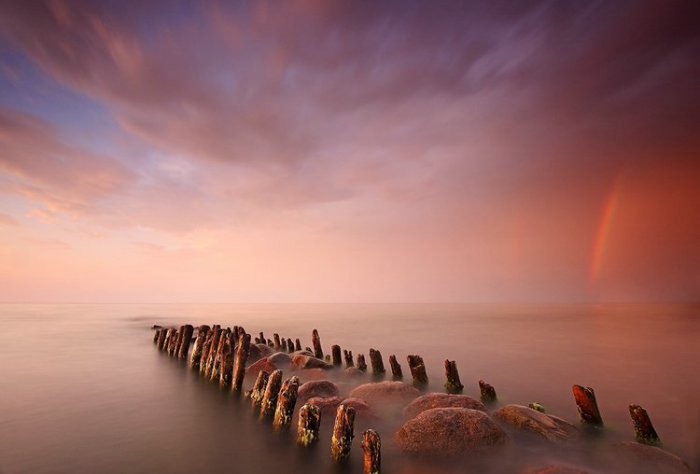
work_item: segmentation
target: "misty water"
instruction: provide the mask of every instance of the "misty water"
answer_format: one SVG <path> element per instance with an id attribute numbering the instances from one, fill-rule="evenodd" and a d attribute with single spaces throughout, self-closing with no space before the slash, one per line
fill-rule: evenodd
<path id="1" fill-rule="evenodd" d="M 433 391 L 444 391 L 443 359 L 456 359 L 466 394 L 478 397 L 478 380 L 483 378 L 497 388 L 500 404 L 540 402 L 551 412 L 577 424 L 577 414 L 570 388 L 573 383 L 594 387 L 606 426 L 600 435 L 567 448 L 525 437 L 519 438 L 495 455 L 478 456 L 451 464 L 426 463 L 400 454 L 391 439 L 400 422 L 398 412 L 382 413 L 379 420 L 358 419 L 351 462 L 339 471 L 362 472 L 360 432 L 370 426 L 383 435 L 383 472 L 512 472 L 558 460 L 609 473 L 599 447 L 621 440 L 635 439 L 627 407 L 632 402 L 646 407 L 666 448 L 698 468 L 700 439 L 700 318 L 699 306 L 659 305 L 506 306 L 443 305 L 4 305 L 0 306 L 0 376 L 0 473 L 15 473 L 278 472 L 335 472 L 329 457 L 331 419 L 323 420 L 320 443 L 309 451 L 296 447 L 293 432 L 278 434 L 252 416 L 248 405 L 204 380 L 182 363 L 158 351 L 152 342 L 152 325 L 208 324 L 243 325 L 251 334 L 276 332 L 311 346 L 311 329 L 318 328 L 326 353 L 333 343 L 366 355 L 371 346 L 382 351 L 388 368 L 388 354 L 396 354 L 407 375 L 406 354 L 421 354 L 425 360 Z M 343 396 L 360 381 L 351 381 L 333 372 Z"/>

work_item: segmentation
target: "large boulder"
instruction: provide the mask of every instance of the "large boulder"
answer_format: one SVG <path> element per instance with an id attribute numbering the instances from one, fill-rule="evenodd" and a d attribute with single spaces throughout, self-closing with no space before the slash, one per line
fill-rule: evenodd
<path id="1" fill-rule="evenodd" d="M 274 352 L 270 347 L 264 344 L 251 344 L 249 350 L 248 362 L 253 362 L 266 357 Z"/>
<path id="2" fill-rule="evenodd" d="M 369 383 L 358 386 L 349 393 L 349 398 L 359 398 L 364 400 L 371 406 L 377 406 L 393 404 L 399 404 L 403 405 L 418 397 L 421 393 L 415 388 L 402 382 L 385 381 L 381 382 Z"/>
<path id="3" fill-rule="evenodd" d="M 260 371 L 264 371 L 269 374 L 278 369 L 278 367 L 269 361 L 268 358 L 263 358 L 258 360 L 246 368 L 245 373 L 246 377 L 256 378 Z"/>
<path id="4" fill-rule="evenodd" d="M 298 370 L 305 369 L 321 368 L 319 369 L 329 370 L 333 368 L 333 366 L 322 360 L 306 354 L 301 354 L 297 353 L 292 355 L 292 367 Z"/>
<path id="5" fill-rule="evenodd" d="M 517 429 L 532 433 L 551 441 L 563 441 L 579 435 L 579 431 L 575 426 L 560 418 L 540 412 L 531 408 L 519 405 L 511 404 L 503 407 L 493 413 L 494 418 Z"/>
<path id="6" fill-rule="evenodd" d="M 642 444 L 635 442 L 626 441 L 612 444 L 610 452 L 611 462 L 618 470 L 628 472 L 658 473 L 669 474 L 686 474 L 692 472 L 688 464 L 681 458 L 663 449 L 656 447 Z"/>
<path id="7" fill-rule="evenodd" d="M 368 404 L 364 400 L 357 398 L 345 398 L 340 403 L 344 405 L 355 409 L 356 417 L 361 418 L 363 417 L 368 418 L 377 418 L 376 414 Z"/>
<path id="8" fill-rule="evenodd" d="M 275 352 L 277 353 L 272 354 L 267 357 L 268 361 L 278 367 L 288 367 L 291 363 L 291 356 L 287 353 L 279 352 Z"/>
<path id="9" fill-rule="evenodd" d="M 324 398 L 331 397 L 335 397 L 339 395 L 339 390 L 335 384 L 327 380 L 313 380 L 302 384 L 298 389 L 297 400 L 297 404 L 300 406 L 304 404 L 309 399 L 315 397 Z"/>
<path id="10" fill-rule="evenodd" d="M 307 400 L 306 403 L 315 405 L 321 409 L 322 414 L 322 418 L 333 419 L 336 413 L 337 407 L 341 404 L 355 409 L 356 417 L 357 418 L 377 419 L 376 415 L 369 405 L 363 400 L 356 398 L 346 398 L 344 399 L 338 396 L 331 397 L 313 397 Z"/>
<path id="11" fill-rule="evenodd" d="M 453 407 L 466 408 L 478 410 L 485 412 L 487 411 L 483 403 L 480 401 L 465 395 L 438 393 L 428 393 L 415 399 L 404 408 L 404 417 L 408 419 L 413 418 L 423 411 L 434 408 L 442 408 Z"/>
<path id="12" fill-rule="evenodd" d="M 464 408 L 434 408 L 425 411 L 405 423 L 399 430 L 396 437 L 398 445 L 406 452 L 435 457 L 453 456 L 466 453 L 485 450 L 505 444 L 509 438 L 505 432 L 483 411 Z"/>

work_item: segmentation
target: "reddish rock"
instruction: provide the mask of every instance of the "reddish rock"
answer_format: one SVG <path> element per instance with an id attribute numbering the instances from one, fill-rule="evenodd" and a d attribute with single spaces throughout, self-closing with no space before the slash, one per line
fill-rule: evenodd
<path id="1" fill-rule="evenodd" d="M 292 364 L 293 368 L 298 369 L 307 369 L 318 368 L 326 370 L 329 370 L 333 368 L 333 366 L 322 360 L 305 354 L 294 354 L 292 358 Z"/>
<path id="2" fill-rule="evenodd" d="M 267 357 L 268 361 L 275 365 L 279 367 L 291 365 L 291 357 L 289 354 L 281 352 L 277 352 L 272 354 Z"/>
<path id="3" fill-rule="evenodd" d="M 331 397 L 315 397 L 309 398 L 306 402 L 306 404 L 312 404 L 318 407 L 321 411 L 322 419 L 328 419 L 334 417 L 336 412 L 337 406 L 342 402 L 342 398 L 338 396 Z"/>
<path id="4" fill-rule="evenodd" d="M 405 404 L 419 396 L 420 392 L 415 388 L 402 382 L 384 381 L 383 382 L 369 383 L 361 385 L 352 390 L 349 396 L 351 398 L 359 398 L 364 400 L 371 406 L 391 404 Z"/>
<path id="5" fill-rule="evenodd" d="M 305 382 L 315 380 L 323 380 L 328 378 L 328 371 L 323 369 L 317 368 L 312 369 L 306 369 L 300 370 L 296 372 L 302 382 Z"/>
<path id="6" fill-rule="evenodd" d="M 248 362 L 253 362 L 266 357 L 272 354 L 273 350 L 265 344 L 251 344 L 249 350 Z"/>
<path id="7" fill-rule="evenodd" d="M 413 400 L 404 410 L 404 417 L 408 419 L 413 418 L 423 411 L 434 408 L 446 408 L 450 407 L 467 408 L 485 412 L 487 411 L 483 403 L 480 401 L 465 395 L 450 394 L 442 393 L 429 393 Z"/>
<path id="8" fill-rule="evenodd" d="M 400 448 L 406 452 L 429 456 L 441 457 L 450 456 L 489 449 L 505 444 L 508 438 L 505 432 L 484 412 L 465 408 L 434 408 L 422 412 L 416 417 L 408 421 L 399 429 L 396 439 Z"/>
<path id="9" fill-rule="evenodd" d="M 364 400 L 357 398 L 346 398 L 341 401 L 342 404 L 355 409 L 356 417 L 359 418 L 363 417 L 366 418 L 377 418 L 376 414 L 368 404 Z"/>
<path id="10" fill-rule="evenodd" d="M 629 472 L 633 472 L 637 470 L 645 472 L 655 472 L 667 474 L 686 474 L 692 472 L 688 464 L 681 458 L 669 452 L 657 447 L 642 444 L 635 442 L 619 442 L 613 444 L 610 454 L 612 458 L 612 463 L 621 470 L 625 470 Z"/>
<path id="11" fill-rule="evenodd" d="M 562 464 L 550 464 L 545 466 L 534 468 L 527 469 L 521 474 L 590 474 L 590 472 L 579 468 Z"/>
<path id="12" fill-rule="evenodd" d="M 517 429 L 535 434 L 551 441 L 564 441 L 579 435 L 579 431 L 575 426 L 560 418 L 546 414 L 525 406 L 511 404 L 503 407 L 492 414 L 494 418 Z"/>
<path id="13" fill-rule="evenodd" d="M 306 403 L 308 399 L 316 397 L 320 398 L 335 397 L 339 395 L 339 390 L 335 384 L 326 380 L 313 380 L 315 381 L 310 381 L 303 384 L 299 387 L 297 397 L 297 402 L 300 406 Z"/>
<path id="14" fill-rule="evenodd" d="M 356 367 L 347 367 L 344 371 L 347 376 L 354 377 L 361 377 L 367 374 Z"/>
<path id="15" fill-rule="evenodd" d="M 246 368 L 246 377 L 256 378 L 258 374 L 261 370 L 271 373 L 278 368 L 273 364 L 266 358 L 263 358 L 258 360 Z"/>

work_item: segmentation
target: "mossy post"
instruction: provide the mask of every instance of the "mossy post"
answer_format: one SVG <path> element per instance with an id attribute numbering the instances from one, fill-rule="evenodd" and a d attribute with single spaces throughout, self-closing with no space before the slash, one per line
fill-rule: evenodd
<path id="1" fill-rule="evenodd" d="M 354 429 L 355 409 L 342 404 L 337 407 L 335 422 L 331 442 L 331 452 L 333 460 L 338 463 L 346 461 L 349 458 L 354 436 Z"/>
<path id="2" fill-rule="evenodd" d="M 389 358 L 389 361 L 392 372 L 392 376 L 393 380 L 402 380 L 403 378 L 402 369 L 400 365 L 397 360 L 396 356 L 392 354 Z"/>
<path id="3" fill-rule="evenodd" d="M 417 388 L 425 388 L 428 384 L 428 379 L 424 362 L 421 356 L 417 355 L 407 355 L 407 361 L 412 375 L 413 381 L 413 385 Z"/>
<path id="4" fill-rule="evenodd" d="M 281 342 L 280 337 L 278 333 L 274 333 L 273 336 L 273 348 L 277 351 L 279 351 L 281 348 Z"/>
<path id="5" fill-rule="evenodd" d="M 264 419 L 273 416 L 276 409 L 277 401 L 282 381 L 282 370 L 275 370 L 270 374 L 263 396 L 261 403 L 260 415 L 260 419 Z"/>
<path id="6" fill-rule="evenodd" d="M 446 377 L 445 388 L 448 394 L 462 394 L 464 386 L 461 382 L 456 364 L 456 361 L 445 360 L 445 371 Z"/>
<path id="7" fill-rule="evenodd" d="M 198 329 L 197 335 L 190 358 L 190 366 L 194 369 L 198 369 L 202 355 L 203 346 L 209 332 L 211 328 L 207 325 L 201 325 Z"/>
<path id="8" fill-rule="evenodd" d="M 299 379 L 297 376 L 293 376 L 283 382 L 279 393 L 273 421 L 273 429 L 276 431 L 280 431 L 287 430 L 291 424 L 294 410 L 296 404 L 299 385 Z"/>
<path id="9" fill-rule="evenodd" d="M 254 413 L 258 413 L 260 409 L 264 393 L 269 377 L 269 373 L 265 371 L 261 370 L 258 374 L 254 385 L 250 393 L 251 406 Z"/>
<path id="10" fill-rule="evenodd" d="M 582 422 L 593 426 L 602 427 L 603 425 L 603 421 L 598 408 L 594 390 L 590 387 L 586 387 L 578 385 L 573 385 L 572 388 L 573 393 L 579 413 Z"/>
<path id="11" fill-rule="evenodd" d="M 346 367 L 354 367 L 354 363 L 352 351 L 344 350 L 343 351 L 344 357 L 346 365 Z"/>
<path id="12" fill-rule="evenodd" d="M 478 384 L 479 384 L 481 396 L 481 401 L 486 404 L 495 402 L 497 399 L 497 395 L 494 387 L 483 380 L 479 380 Z"/>
<path id="13" fill-rule="evenodd" d="M 629 410 L 633 423 L 635 431 L 636 439 L 639 443 L 655 446 L 661 446 L 661 440 L 655 430 L 646 410 L 640 406 L 633 404 L 629 406 Z"/>
<path id="14" fill-rule="evenodd" d="M 331 347 L 332 355 L 332 362 L 333 366 L 338 367 L 342 365 L 341 354 L 341 349 L 339 345 L 334 345 Z"/>
<path id="15" fill-rule="evenodd" d="M 376 377 L 381 377 L 386 373 L 381 353 L 380 351 L 372 348 L 370 348 L 369 353 L 370 361 L 372 369 L 373 375 Z"/>
<path id="16" fill-rule="evenodd" d="M 318 329 L 313 329 L 312 334 L 312 342 L 314 351 L 313 351 L 316 358 L 323 359 L 324 357 L 319 334 L 317 330 Z"/>
<path id="17" fill-rule="evenodd" d="M 231 386 L 232 386 L 232 392 L 239 393 L 242 391 L 243 382 L 245 375 L 245 371 L 247 360 L 249 356 L 250 346 L 250 341 L 251 337 L 250 334 L 243 333 L 239 336 L 234 363 Z"/>
<path id="18" fill-rule="evenodd" d="M 358 354 L 357 359 L 357 367 L 360 371 L 365 372 L 366 372 L 367 368 L 367 363 L 366 365 L 364 354 Z"/>
<path id="19" fill-rule="evenodd" d="M 182 360 L 186 360 L 191 342 L 194 329 L 192 325 L 188 324 L 184 326 L 182 340 L 179 349 L 178 354 L 178 358 Z"/>
<path id="20" fill-rule="evenodd" d="M 381 470 L 381 440 L 379 434 L 370 428 L 363 433 L 362 446 L 364 454 L 363 470 L 364 474 L 380 474 Z"/>
<path id="21" fill-rule="evenodd" d="M 306 447 L 311 446 L 317 442 L 321 419 L 321 411 L 318 406 L 311 404 L 306 404 L 301 407 L 299 413 L 298 426 L 296 442 L 299 446 Z"/>

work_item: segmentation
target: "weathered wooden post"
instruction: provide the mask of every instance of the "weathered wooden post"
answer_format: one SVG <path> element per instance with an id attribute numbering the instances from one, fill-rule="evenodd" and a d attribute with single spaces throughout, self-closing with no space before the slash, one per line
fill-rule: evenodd
<path id="1" fill-rule="evenodd" d="M 221 358 L 225 341 L 229 338 L 230 329 L 225 329 L 227 330 L 222 330 L 218 343 L 216 347 L 216 351 L 213 353 L 213 357 L 210 357 L 209 367 L 207 369 L 205 376 L 209 378 L 211 382 L 218 381 L 219 377 L 219 371 L 221 363 Z"/>
<path id="2" fill-rule="evenodd" d="M 350 454 L 352 443 L 354 436 L 354 429 L 355 409 L 342 404 L 337 407 L 335 422 L 331 442 L 331 451 L 332 457 L 335 462 L 342 462 L 348 459 Z"/>
<path id="3" fill-rule="evenodd" d="M 274 344 L 272 340 L 268 339 L 267 340 L 267 345 L 272 348 L 274 348 Z"/>
<path id="4" fill-rule="evenodd" d="M 391 356 L 390 354 L 389 360 L 392 372 L 392 376 L 393 380 L 399 380 L 403 379 L 403 376 L 401 367 L 397 360 L 396 356 L 392 354 Z"/>
<path id="5" fill-rule="evenodd" d="M 369 355 L 372 368 L 373 375 L 379 377 L 385 375 L 385 370 L 382 357 L 381 352 L 370 347 Z"/>
<path id="6" fill-rule="evenodd" d="M 288 338 L 287 341 L 287 348 L 289 353 L 291 353 L 295 351 L 295 348 L 294 343 L 291 338 Z"/>
<path id="7" fill-rule="evenodd" d="M 358 354 L 357 359 L 357 367 L 360 371 L 365 372 L 366 372 L 367 368 L 367 363 L 366 365 L 364 354 Z"/>
<path id="8" fill-rule="evenodd" d="M 344 350 L 343 350 L 346 367 L 354 367 L 354 363 L 352 351 Z"/>
<path id="9" fill-rule="evenodd" d="M 413 381 L 413 385 L 418 388 L 422 388 L 428 385 L 428 379 L 424 362 L 421 356 L 417 355 L 407 355 L 407 361 L 412 375 Z"/>
<path id="10" fill-rule="evenodd" d="M 256 381 L 250 393 L 251 406 L 255 415 L 259 412 L 264 394 L 265 389 L 269 378 L 269 373 L 263 370 L 261 370 L 258 374 Z"/>
<path id="11" fill-rule="evenodd" d="M 181 325 L 178 331 L 177 332 L 177 336 L 175 342 L 175 343 L 171 349 L 170 354 L 170 355 L 175 357 L 179 357 L 179 350 L 183 339 L 185 327 L 184 325 Z"/>
<path id="12" fill-rule="evenodd" d="M 208 324 L 199 326 L 197 335 L 190 358 L 190 366 L 195 369 L 199 369 L 200 360 L 202 356 L 202 352 L 205 341 L 210 330 Z"/>
<path id="13" fill-rule="evenodd" d="M 184 326 L 183 335 L 178 354 L 178 358 L 183 360 L 187 359 L 189 349 L 191 342 L 194 329 L 192 325 L 188 324 Z"/>
<path id="14" fill-rule="evenodd" d="M 260 419 L 264 419 L 273 416 L 276 408 L 278 396 L 281 387 L 282 377 L 282 370 L 275 370 L 270 375 L 265 390 L 261 404 L 260 415 Z"/>
<path id="15" fill-rule="evenodd" d="M 167 349 L 167 345 L 169 341 L 171 336 L 172 328 L 167 328 L 164 333 L 162 343 L 160 340 L 158 346 L 159 350 L 164 351 L 168 350 Z"/>
<path id="16" fill-rule="evenodd" d="M 494 387 L 483 380 L 479 380 L 479 384 L 482 402 L 487 403 L 492 403 L 496 401 L 497 397 L 496 392 Z"/>
<path id="17" fill-rule="evenodd" d="M 445 369 L 446 377 L 445 388 L 447 392 L 451 394 L 462 394 L 464 386 L 461 382 L 456 364 L 456 361 L 445 360 Z"/>
<path id="18" fill-rule="evenodd" d="M 251 337 L 250 334 L 244 333 L 239 336 L 236 352 L 232 377 L 232 392 L 239 393 L 242 391 L 243 382 L 245 375 L 245 371 L 247 360 L 249 356 L 250 346 L 250 341 Z"/>
<path id="19" fill-rule="evenodd" d="M 316 443 L 318 439 L 318 435 L 321 419 L 321 411 L 318 406 L 311 404 L 306 404 L 301 407 L 299 413 L 298 428 L 296 441 L 299 446 L 308 447 Z"/>
<path id="20" fill-rule="evenodd" d="M 156 328 L 155 333 L 154 331 L 153 343 L 157 345 L 160 334 L 162 330 L 162 328 Z"/>
<path id="21" fill-rule="evenodd" d="M 219 339 L 221 333 L 221 329 L 219 325 L 215 325 L 210 332 L 206 342 L 205 343 L 205 347 L 202 354 L 202 359 L 200 363 L 200 372 L 206 375 L 207 367 L 208 367 L 210 358 L 213 356 L 217 349 Z"/>
<path id="22" fill-rule="evenodd" d="M 380 474 L 381 470 L 381 440 L 379 435 L 375 430 L 369 429 L 363 433 L 362 447 L 364 453 L 363 474 Z"/>
<path id="23" fill-rule="evenodd" d="M 274 333 L 273 336 L 273 348 L 278 351 L 280 350 L 281 346 L 281 342 L 280 337 L 278 333 Z"/>
<path id="24" fill-rule="evenodd" d="M 598 408 L 594 390 L 590 387 L 586 387 L 578 385 L 573 385 L 572 389 L 580 416 L 582 422 L 595 426 L 603 426 L 603 422 Z"/>
<path id="25" fill-rule="evenodd" d="M 288 352 L 287 340 L 283 338 L 281 340 L 281 352 L 288 353 L 289 351 Z"/>
<path id="26" fill-rule="evenodd" d="M 640 406 L 634 404 L 629 406 L 630 414 L 634 425 L 636 440 L 640 443 L 655 446 L 661 446 L 661 441 L 657 433 L 654 428 L 646 410 Z"/>
<path id="27" fill-rule="evenodd" d="M 302 349 L 301 343 L 299 338 L 296 338 L 295 341 L 295 351 L 301 351 Z"/>
<path id="28" fill-rule="evenodd" d="M 293 376 L 283 382 L 279 393 L 273 421 L 273 430 L 278 431 L 287 430 L 291 423 L 298 393 L 299 383 L 299 379 L 297 376 Z"/>
<path id="29" fill-rule="evenodd" d="M 266 344 L 266 339 L 263 332 L 261 331 L 259 334 L 259 343 Z"/>
<path id="30" fill-rule="evenodd" d="M 232 382 L 233 364 L 233 350 L 232 346 L 233 338 L 233 333 L 230 337 L 226 338 L 224 344 L 221 355 L 220 367 L 219 372 L 220 372 L 219 381 L 220 387 L 229 388 Z"/>
<path id="31" fill-rule="evenodd" d="M 318 332 L 317 329 L 313 329 L 312 334 L 312 341 L 314 350 L 314 354 L 316 358 L 323 359 L 324 356 L 323 351 L 321 346 L 320 337 Z"/>
<path id="32" fill-rule="evenodd" d="M 162 351 L 164 347 L 165 343 L 166 339 L 167 340 L 169 328 L 162 328 L 159 337 L 157 344 L 158 349 Z"/>
<path id="33" fill-rule="evenodd" d="M 338 367 L 342 365 L 341 356 L 341 349 L 339 345 L 334 345 L 331 347 L 332 355 L 332 365 Z"/>

